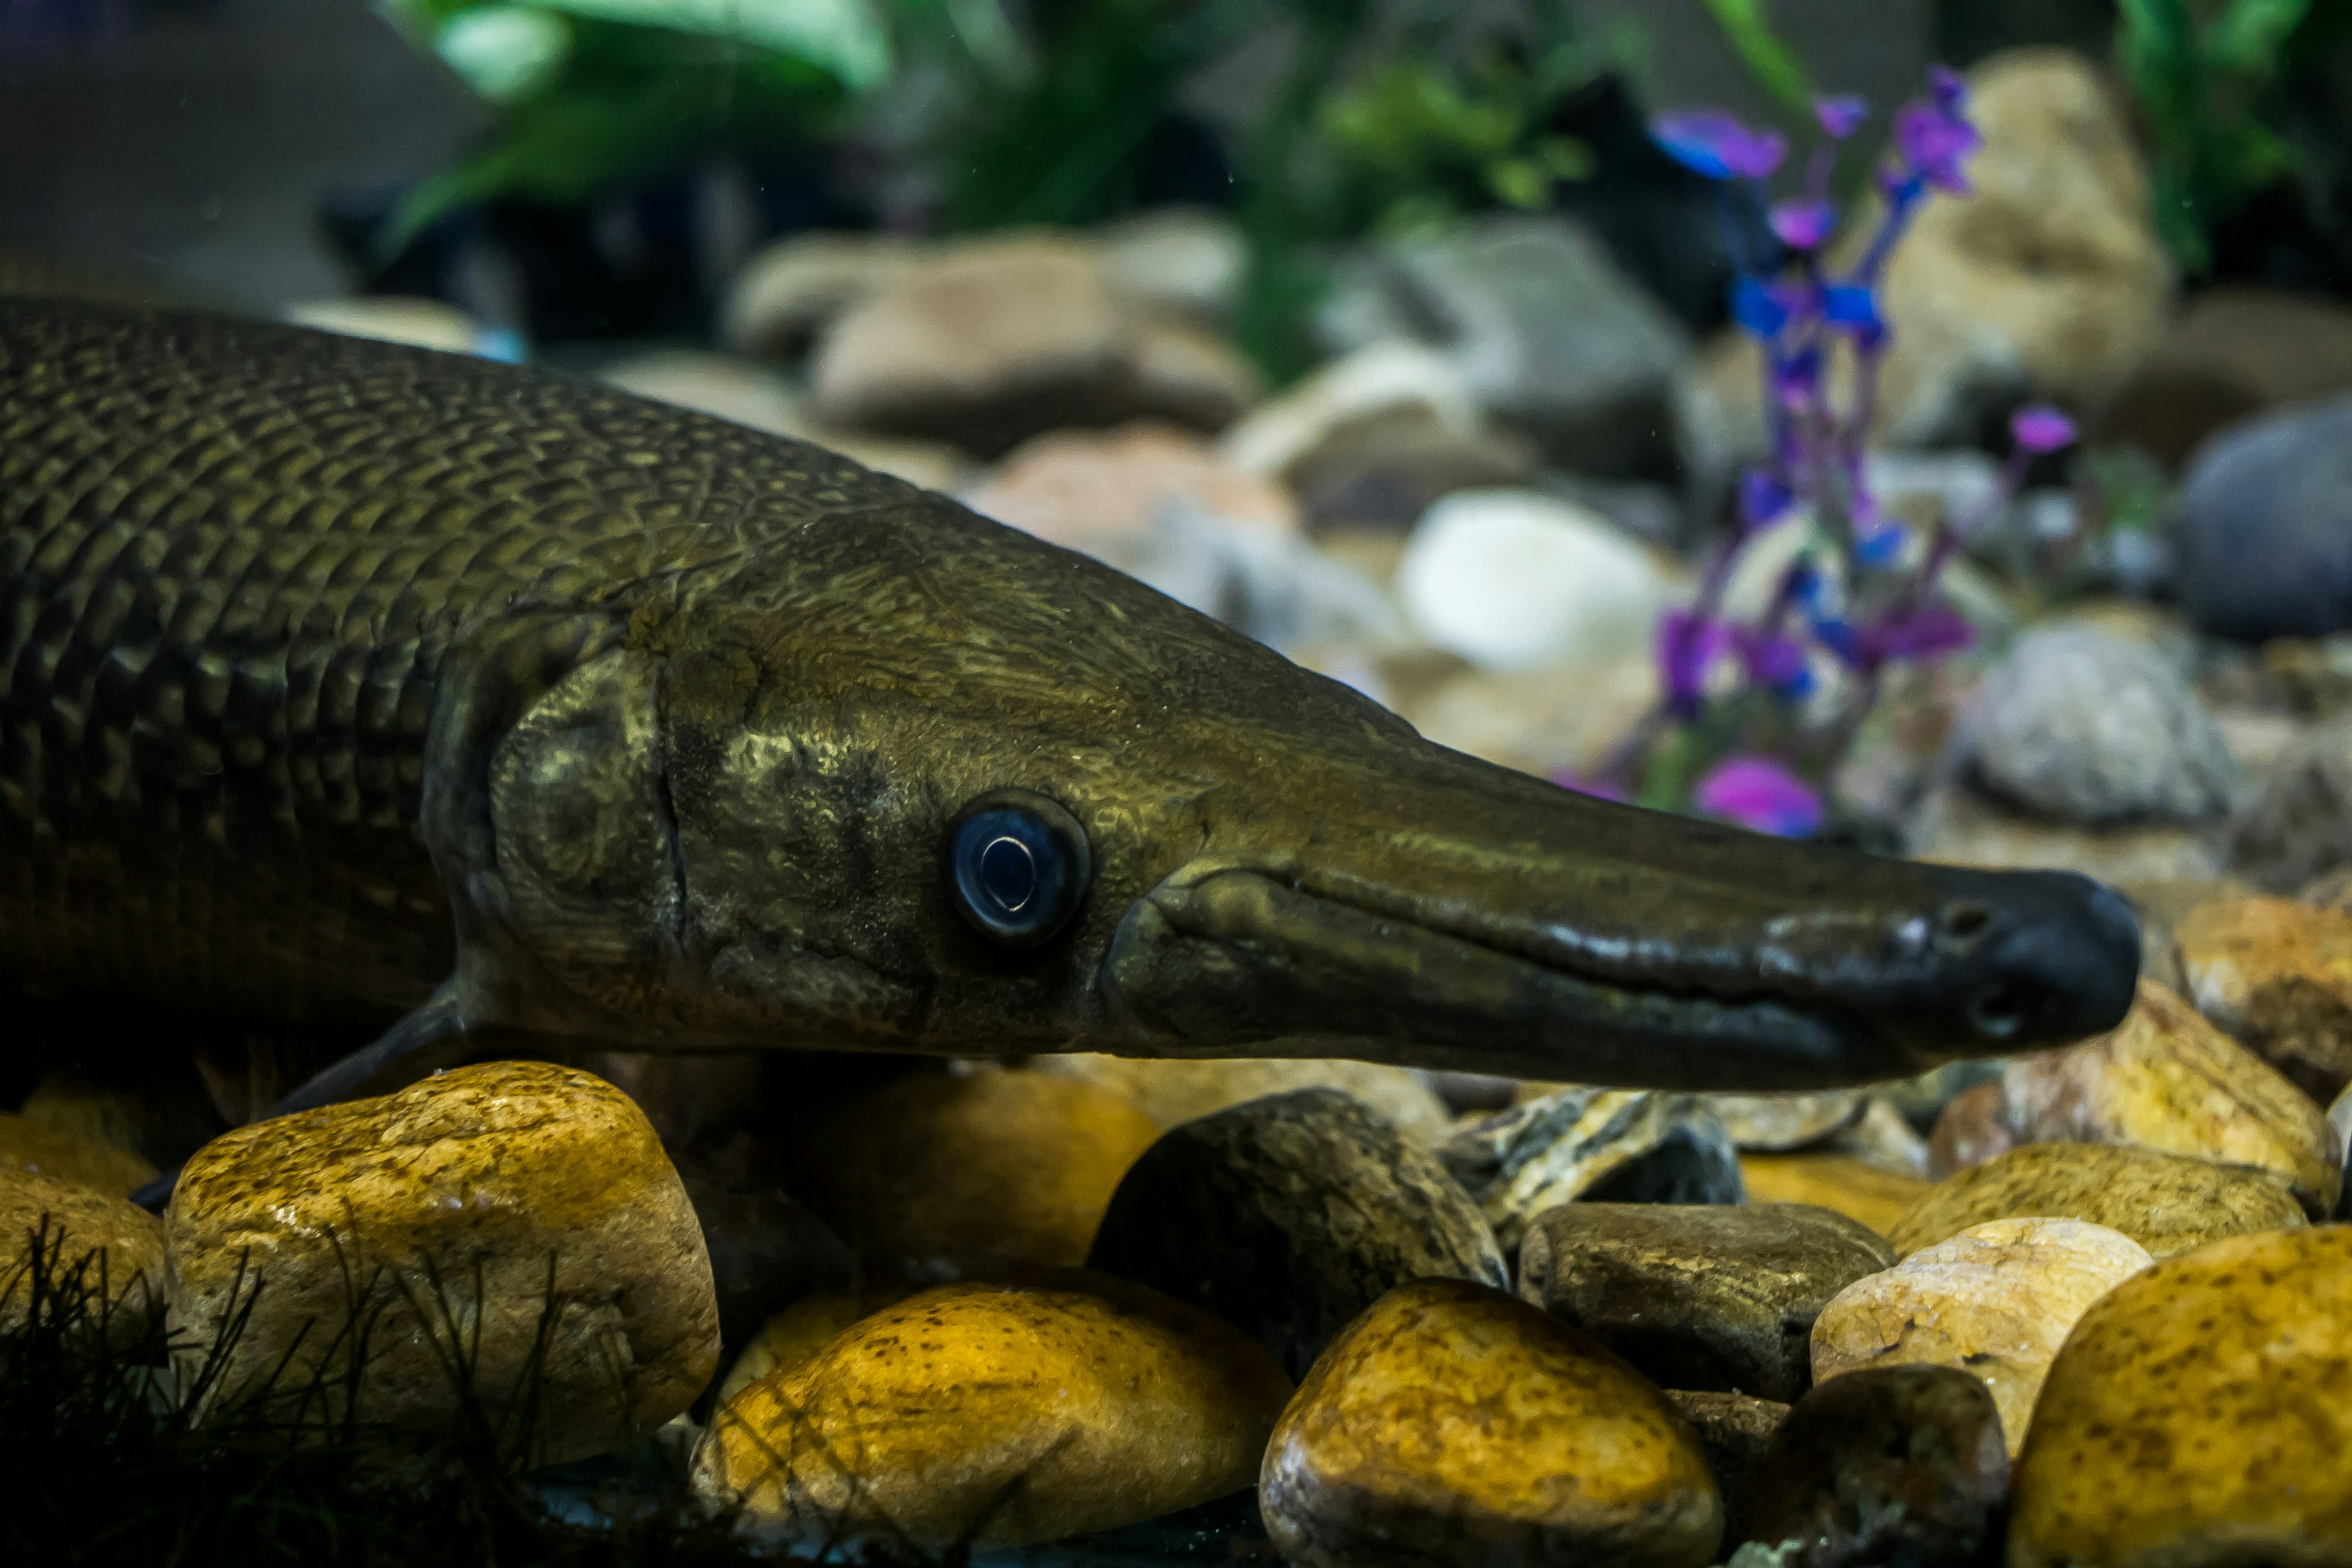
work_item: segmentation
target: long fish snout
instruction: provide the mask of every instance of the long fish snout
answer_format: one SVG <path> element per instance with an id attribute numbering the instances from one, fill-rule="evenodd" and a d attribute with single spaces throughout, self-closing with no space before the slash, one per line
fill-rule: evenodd
<path id="1" fill-rule="evenodd" d="M 1958 1058 L 2007 1055 L 2071 1042 L 2116 1026 L 2132 1004 L 2141 955 L 2137 921 L 2121 897 L 2071 872 L 1959 869 L 1804 845 L 1493 778 L 1457 758 L 1409 812 L 1391 780 L 1386 825 L 1369 810 L 1307 845 L 1255 858 L 1232 841 L 1172 874 L 1128 909 L 1103 962 L 1102 987 L 1115 1014 L 1169 1054 L 1341 1054 L 1525 1077 L 1691 1089 L 1799 1089 L 1885 1080 Z"/>

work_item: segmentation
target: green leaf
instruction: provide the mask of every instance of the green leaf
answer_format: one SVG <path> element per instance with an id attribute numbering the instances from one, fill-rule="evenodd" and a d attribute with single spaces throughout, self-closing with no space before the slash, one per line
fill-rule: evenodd
<path id="1" fill-rule="evenodd" d="M 882 85 L 889 74 L 892 54 L 888 30 L 868 0 L 545 0 L 551 6 L 579 16 L 728 40 L 790 55 L 817 65 L 852 89 L 862 91 Z"/>
<path id="2" fill-rule="evenodd" d="M 1726 39 L 1753 79 L 1785 110 L 1800 115 L 1810 115 L 1815 94 L 1803 64 L 1791 48 L 1774 33 L 1765 14 L 1764 0 L 1706 0 L 1706 5 Z"/>
<path id="3" fill-rule="evenodd" d="M 2277 74 L 2287 39 L 2303 22 L 2310 8 L 2310 0 L 2233 0 L 2208 26 L 2204 40 L 2205 53 L 2216 68 L 2231 73 L 2268 80 Z"/>

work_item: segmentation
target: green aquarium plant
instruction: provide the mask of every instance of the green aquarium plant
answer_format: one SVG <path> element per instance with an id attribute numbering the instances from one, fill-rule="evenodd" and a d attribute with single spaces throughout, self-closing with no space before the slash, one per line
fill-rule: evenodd
<path id="1" fill-rule="evenodd" d="M 1827 784 L 1895 667 L 1932 661 L 1970 645 L 1974 631 L 1939 584 L 1946 567 L 2020 488 L 2032 459 L 2072 444 L 2073 425 L 2053 408 L 2019 412 L 2000 502 L 1979 517 L 1943 522 L 1923 542 L 1878 506 L 1864 463 L 1879 368 L 1892 334 L 1878 304 L 1885 267 L 1917 209 L 1938 194 L 1967 192 L 1966 163 L 1979 144 L 1959 77 L 1938 67 L 1926 96 L 1898 111 L 1876 180 L 1882 215 L 1849 265 L 1834 268 L 1827 258 L 1842 226 L 1829 185 L 1838 147 L 1864 125 L 1867 110 L 1857 98 L 1823 98 L 1814 107 L 1820 135 L 1796 195 L 1773 202 L 1766 187 L 1788 157 L 1787 138 L 1713 110 L 1666 115 L 1654 122 L 1656 140 L 1674 158 L 1743 199 L 1765 205 L 1780 254 L 1755 261 L 1732 285 L 1732 315 L 1761 345 L 1770 456 L 1741 477 L 1734 531 L 1706 565 L 1693 604 L 1663 616 L 1656 635 L 1662 700 L 1595 776 L 1561 782 L 1663 808 L 1694 810 L 1787 836 L 1810 836 L 1822 827 Z M 1785 527 L 1808 530 L 1758 615 L 1742 619 L 1725 607 L 1735 568 L 1758 538 Z"/>
<path id="2" fill-rule="evenodd" d="M 2118 0 L 2117 64 L 2139 107 L 2151 146 L 2154 211 L 2159 231 L 2188 270 L 2202 274 L 2213 266 L 2212 231 L 2266 189 L 2312 174 L 2307 156 L 2285 130 L 2285 85 L 2290 51 L 2314 14 L 2312 0 Z"/>

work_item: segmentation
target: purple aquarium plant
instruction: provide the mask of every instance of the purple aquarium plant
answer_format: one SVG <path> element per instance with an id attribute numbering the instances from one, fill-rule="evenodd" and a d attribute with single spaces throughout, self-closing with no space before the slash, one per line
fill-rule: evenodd
<path id="1" fill-rule="evenodd" d="M 1973 628 L 1945 596 L 1939 579 L 1959 547 L 2012 500 L 2032 458 L 2069 446 L 2074 429 L 2058 410 L 2032 406 L 2016 415 L 2002 495 L 1977 517 L 1942 521 L 1925 541 L 1878 507 L 1864 463 L 1881 365 L 1891 335 L 1879 301 L 1885 265 L 1915 214 L 1937 193 L 1966 194 L 1968 161 L 1981 141 L 1967 116 L 1966 83 L 1938 66 L 1924 96 L 1896 113 L 1874 184 L 1883 202 L 1874 230 L 1848 243 L 1831 184 L 1840 146 L 1867 122 L 1867 105 L 1852 96 L 1817 101 L 1818 138 L 1791 194 L 1774 200 L 1769 184 L 1789 156 L 1788 139 L 1713 109 L 1660 116 L 1653 136 L 1675 160 L 1759 206 L 1780 250 L 1738 274 L 1729 297 L 1733 320 L 1761 344 L 1769 458 L 1741 475 L 1730 533 L 1703 567 L 1693 603 L 1661 618 L 1655 644 L 1663 693 L 1656 706 L 1598 773 L 1568 782 L 1585 791 L 1717 816 L 1780 835 L 1809 836 L 1822 828 L 1826 784 L 1895 666 L 1927 663 L 1970 646 Z M 1806 528 L 1808 542 L 1790 555 L 1760 614 L 1742 620 L 1727 613 L 1726 594 L 1743 552 L 1767 531 Z"/>

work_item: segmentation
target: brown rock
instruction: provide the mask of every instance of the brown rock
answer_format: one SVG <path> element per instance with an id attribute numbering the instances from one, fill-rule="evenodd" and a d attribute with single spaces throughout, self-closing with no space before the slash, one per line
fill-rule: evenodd
<path id="1" fill-rule="evenodd" d="M 1341 1059 L 1294 1058 L 1133 1058 L 1082 1053 L 1038 1058 L 1037 1069 L 1079 1078 L 1133 1101 L 1164 1129 L 1271 1095 L 1317 1088 L 1335 1089 L 1363 1103 L 1416 1142 L 1432 1147 L 1450 1134 L 1453 1117 L 1423 1075 L 1407 1068 Z"/>
<path id="2" fill-rule="evenodd" d="M 2011 1472 L 1996 1407 L 1984 1384 L 1968 1374 L 1941 1366 L 1907 1365 L 1866 1369 L 1821 1384 L 1792 1409 L 1753 1463 L 1741 1496 L 1745 1536 L 1759 1546 L 1774 1549 L 1760 1560 L 1785 1568 L 1825 1568 L 1897 1563 L 1912 1568 L 1989 1568 L 2000 1559 L 2001 1518 Z M 1736 1562 L 1753 1562 L 1745 1547 Z"/>
<path id="3" fill-rule="evenodd" d="M 956 241 L 929 250 L 908 273 L 848 310 L 833 324 L 817 351 L 811 378 L 821 418 L 839 426 L 950 441 L 987 457 L 1003 453 L 1032 435 L 1063 426 L 1099 427 L 1152 416 L 1217 428 L 1236 415 L 1255 386 L 1252 374 L 1219 341 L 1140 315 L 1108 287 L 1093 247 L 1077 237 L 1039 231 Z"/>
<path id="4" fill-rule="evenodd" d="M 1745 1531 L 1733 1502 L 1741 1493 L 1749 1471 L 1789 1412 L 1789 1405 L 1732 1392 L 1664 1390 L 1665 1399 L 1689 1422 L 1699 1441 L 1727 1510 L 1726 1542 L 1744 1539 Z"/>
<path id="5" fill-rule="evenodd" d="M 114 1196 L 126 1197 L 157 1175 L 156 1168 L 135 1153 L 22 1114 L 0 1112 L 0 1171 L 38 1173 Z"/>
<path id="6" fill-rule="evenodd" d="M 164 1306 L 164 1232 L 162 1221 L 121 1196 L 37 1172 L 0 1167 L 0 1335 L 22 1331 L 33 1313 L 63 1314 L 67 1327 L 77 1314 L 122 1349 L 137 1343 Z"/>
<path id="7" fill-rule="evenodd" d="M 2110 883 L 2211 879 L 2220 873 L 2220 862 L 2208 835 L 2189 826 L 2129 825 L 2102 829 L 2051 825 L 2011 816 L 1959 787 L 1948 785 L 1930 790 L 1904 830 L 1907 854 L 1937 863 L 1993 868 L 2049 868 L 2073 870 Z"/>
<path id="8" fill-rule="evenodd" d="M 1105 1214 L 1087 1260 L 1088 1267 L 1164 1292 L 1244 1330 L 1267 1346 L 1288 1373 L 1302 1376 L 1333 1337 L 1392 1287 L 1420 1278 L 1459 1278 L 1507 1288 L 1510 1273 L 1479 1208 L 1431 1154 L 1360 1101 L 1335 1089 L 1316 1087 L 1263 1098 L 1181 1124 L 1164 1134 L 1130 1167 Z"/>
<path id="9" fill-rule="evenodd" d="M 2352 309 L 2323 296 L 2224 285 L 2202 291 L 2189 302 L 2162 342 L 2135 368 L 2101 414 L 2095 427 L 2107 444 L 2132 445 L 2170 467 L 2179 466 L 2207 436 L 2240 419 L 2287 404 L 2313 399 L 2352 386 Z"/>
<path id="10" fill-rule="evenodd" d="M 988 1068 L 966 1073 L 910 1073 L 856 1098 L 817 1121 L 793 1152 L 794 1173 L 789 1184 L 866 1261 L 869 1276 L 902 1271 L 909 1278 L 936 1279 L 1013 1266 L 1068 1267 L 1083 1262 L 1106 1205 L 1129 1165 L 1158 1136 L 1158 1124 L 1134 1103 L 1092 1084 L 1046 1072 Z"/>
<path id="11" fill-rule="evenodd" d="M 1818 1143 L 1848 1128 L 1865 1112 L 1869 1096 L 1862 1089 L 1840 1089 L 1810 1093 L 1707 1094 L 1699 1097 L 1725 1127 L 1736 1146 L 1742 1152 L 1785 1152 Z"/>
<path id="12" fill-rule="evenodd" d="M 719 335 L 732 352 L 770 359 L 789 359 L 803 353 L 844 311 L 903 281 L 917 266 L 918 249 L 898 237 L 840 233 L 815 233 L 794 236 L 771 246 L 751 258 L 738 275 L 723 310 Z"/>
<path id="13" fill-rule="evenodd" d="M 1931 1136 L 1928 1175 L 1938 1180 L 2009 1152 L 2018 1142 L 2010 1123 L 2006 1090 L 1999 1079 L 1974 1086 L 1953 1100 L 1937 1118 Z"/>
<path id="14" fill-rule="evenodd" d="M 1301 1385 L 1267 1444 L 1258 1492 L 1267 1530 L 1285 1556 L 1304 1568 L 1476 1561 L 1532 1564 L 1599 1563 L 1694 1568 L 1711 1562 L 1722 1529 L 1722 1502 L 1692 1429 L 1657 1389 L 1587 1336 L 1503 1292 L 1466 1282 L 1428 1280 L 1393 1289 L 1335 1342 Z"/>
<path id="15" fill-rule="evenodd" d="M 1096 554 L 1118 551 L 1136 539 L 1149 540 L 1160 510 L 1172 505 L 1191 506 L 1234 524 L 1287 532 L 1297 528 L 1297 506 L 1277 485 L 1220 462 L 1213 447 L 1193 434 L 1163 425 L 1138 424 L 1106 432 L 1056 430 L 1032 439 L 1006 457 L 987 479 L 962 498 L 979 512 L 1057 544 Z"/>
<path id="16" fill-rule="evenodd" d="M 2179 921 L 2175 934 L 2180 969 L 2198 1010 L 2214 1025 L 2263 1057 L 2324 1106 L 2352 1082 L 2352 914 L 2282 899 L 2252 897 L 2209 902 Z"/>
<path id="17" fill-rule="evenodd" d="M 1930 1187 L 1926 1181 L 1879 1168 L 1842 1154 L 1806 1152 L 1789 1154 L 1743 1154 L 1738 1163 L 1750 1203 L 1813 1205 L 1842 1214 L 1884 1236 Z"/>
<path id="18" fill-rule="evenodd" d="M 1817 1383 L 1869 1367 L 1906 1364 L 1948 1365 L 1981 1378 L 1994 1395 L 2011 1454 L 2023 1442 L 2034 1401 L 2052 1360 L 2076 1319 L 2100 1296 L 2151 1262 L 2147 1251 L 2118 1231 L 2076 1220 L 2029 1217 L 1990 1221 L 1913 1254 L 1895 1268 L 1855 1282 L 1822 1309 L 1811 1330 L 1812 1373 Z"/>
<path id="19" fill-rule="evenodd" d="M 2320 1108 L 2263 1059 L 2218 1031 L 2175 993 L 2143 980 L 2133 1012 L 2117 1030 L 2074 1048 L 2011 1061 L 2002 1079 L 2009 1122 L 2021 1142 L 2093 1142 L 2120 1143 L 2266 1170 L 2288 1183 L 2312 1215 L 2330 1212 L 2341 1187 L 2336 1152 Z"/>
<path id="20" fill-rule="evenodd" d="M 2081 1220 L 2121 1231 L 2159 1259 L 2225 1237 L 2305 1225 L 2303 1207 L 2284 1183 L 2259 1171 L 2119 1145 L 2040 1142 L 2021 1147 L 1946 1178 L 1917 1202 L 1887 1234 L 1899 1253 L 1910 1255 L 1989 1220 L 2022 1215 L 2057 1216 Z"/>
<path id="21" fill-rule="evenodd" d="M 2017 1568 L 2097 1564 L 2124 1568 L 2230 1568 L 2241 1564 L 2320 1564 L 2352 1559 L 2352 1228 L 2330 1226 L 2232 1238 L 2160 1263 L 2120 1286 L 2085 1313 L 2050 1372 L 2014 1480 L 2008 1561 Z"/>
<path id="22" fill-rule="evenodd" d="M 706 1495 L 740 1501 L 751 1529 L 779 1542 L 830 1546 L 876 1541 L 922 1551 L 1027 1544 L 1132 1522 L 1221 1497 L 1248 1485 L 1290 1384 L 1261 1347 L 1209 1316 L 1132 1286 L 1076 1277 L 1053 1285 L 950 1285 L 932 1289 L 853 1323 L 798 1366 L 783 1366 L 747 1386 L 719 1412 L 695 1458 L 695 1486 Z"/>
<path id="23" fill-rule="evenodd" d="M 452 1417 L 462 1392 L 448 1364 L 462 1342 L 472 1363 L 471 1394 L 499 1417 L 520 1389 L 535 1393 L 538 1420 L 529 1448 L 543 1463 L 595 1453 L 655 1428 L 686 1408 L 714 1372 L 720 1344 L 709 1265 L 686 1191 L 643 1114 L 620 1090 L 583 1073 L 536 1062 L 499 1062 L 456 1069 L 391 1096 L 335 1105 L 239 1128 L 201 1149 L 185 1165 L 166 1216 L 171 1317 L 200 1355 L 249 1304 L 252 1310 L 219 1369 L 223 1400 L 299 1399 L 319 1383 L 310 1418 L 339 1418 L 354 1356 L 357 1416 L 364 1422 L 430 1427 Z"/>
<path id="24" fill-rule="evenodd" d="M 1856 1280 L 1893 1266 L 1896 1256 L 1874 1231 L 1840 1214 L 1806 1205 L 1628 1205 L 1587 1202 L 1566 1205 L 1537 1216 L 1521 1247 L 1517 1294 L 1586 1332 L 1663 1386 L 1698 1390 L 1728 1390 L 1783 1402 L 1798 1398 L 1812 1380 L 1808 1336 L 1822 1307 Z"/>

